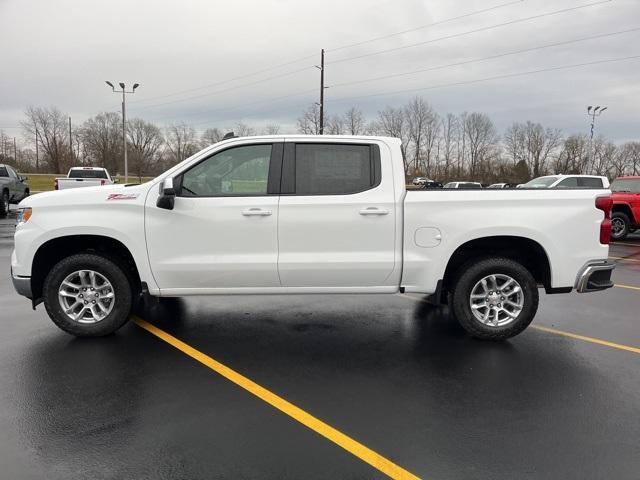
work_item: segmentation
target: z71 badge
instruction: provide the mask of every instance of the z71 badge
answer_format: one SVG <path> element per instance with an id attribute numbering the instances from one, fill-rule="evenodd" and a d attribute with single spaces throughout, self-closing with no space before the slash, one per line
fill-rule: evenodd
<path id="1" fill-rule="evenodd" d="M 113 200 L 134 200 L 138 197 L 139 193 L 134 193 L 130 194 L 109 194 L 106 200 L 108 201 Z"/>

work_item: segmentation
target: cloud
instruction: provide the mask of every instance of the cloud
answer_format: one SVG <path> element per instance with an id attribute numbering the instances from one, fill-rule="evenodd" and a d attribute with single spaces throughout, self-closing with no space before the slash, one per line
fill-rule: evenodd
<path id="1" fill-rule="evenodd" d="M 135 96 L 129 97 L 129 113 L 163 125 L 183 121 L 198 128 L 232 125 L 238 121 L 259 125 L 276 122 L 292 128 L 299 113 L 317 98 L 319 49 L 327 48 L 327 112 L 338 112 L 357 104 L 370 118 L 387 104 L 400 105 L 416 94 L 423 95 L 439 112 L 486 111 L 501 129 L 513 121 L 532 120 L 570 132 L 587 131 L 586 104 L 607 104 L 610 110 L 599 120 L 598 131 L 620 141 L 638 136 L 635 127 L 640 100 L 637 83 L 640 60 L 603 64 L 453 86 L 431 87 L 570 64 L 639 55 L 640 31 L 399 77 L 345 86 L 337 84 L 471 60 L 520 49 L 639 27 L 640 5 L 636 0 L 615 0 L 581 9 L 470 33 L 465 32 L 596 1 L 592 0 L 524 0 L 491 11 L 340 50 L 336 48 L 509 2 L 505 0 L 492 2 L 463 0 L 403 1 L 327 0 L 321 3 L 285 0 L 217 2 L 205 1 L 161 2 L 148 0 L 97 2 L 74 0 L 6 0 L 0 3 L 0 40 L 5 46 L 1 79 L 0 128 L 13 135 L 27 105 L 55 105 L 71 115 L 76 124 L 103 110 L 119 110 L 120 99 L 105 86 L 104 80 L 142 84 Z M 337 63 L 332 61 L 415 44 L 420 45 Z M 225 83 L 221 82 L 305 57 L 294 63 Z"/>

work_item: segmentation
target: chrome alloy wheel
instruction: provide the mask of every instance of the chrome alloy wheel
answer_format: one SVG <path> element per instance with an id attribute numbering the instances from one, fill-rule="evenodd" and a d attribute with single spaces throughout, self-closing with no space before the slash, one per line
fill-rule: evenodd
<path id="1" fill-rule="evenodd" d="M 485 277 L 476 283 L 471 291 L 470 298 L 470 306 L 475 318 L 485 325 L 493 327 L 500 327 L 505 326 L 511 323 L 518 317 L 522 310 L 524 305 L 524 296 L 521 286 L 516 280 L 509 276 L 504 274 L 493 274 Z"/>
<path id="2" fill-rule="evenodd" d="M 113 287 L 109 280 L 100 273 L 90 270 L 80 270 L 70 274 L 64 279 L 59 288 L 58 297 L 60 305 L 67 316 L 74 321 L 85 324 L 98 322 L 102 320 L 112 311 L 115 301 L 115 295 Z"/>
<path id="3" fill-rule="evenodd" d="M 618 217 L 615 217 L 611 219 L 611 228 L 614 238 L 619 236 L 624 232 L 625 226 L 625 221 Z"/>

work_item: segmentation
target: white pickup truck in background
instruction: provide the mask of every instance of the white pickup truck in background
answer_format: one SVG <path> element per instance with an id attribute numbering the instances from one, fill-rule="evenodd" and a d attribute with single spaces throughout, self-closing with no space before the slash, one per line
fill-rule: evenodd
<path id="1" fill-rule="evenodd" d="M 385 137 L 331 136 L 268 136 L 227 139 L 199 152 L 146 184 L 129 186 L 122 185 L 37 195 L 21 201 L 11 265 L 14 287 L 36 305 L 43 301 L 50 317 L 62 329 L 79 337 L 111 334 L 127 321 L 136 299 L 146 294 L 163 297 L 222 294 L 368 293 L 383 294 L 410 292 L 430 295 L 433 302 L 449 302 L 450 312 L 471 335 L 486 339 L 506 339 L 527 328 L 537 311 L 539 286 L 549 293 L 586 292 L 610 288 L 613 265 L 608 259 L 611 201 L 609 190 L 492 189 L 488 190 L 437 189 L 406 191 L 400 140 Z"/>
<path id="2" fill-rule="evenodd" d="M 107 169 L 98 167 L 74 167 L 69 170 L 67 177 L 63 177 L 54 179 L 54 190 L 62 190 L 75 188 L 99 186 L 111 185 L 116 183 L 111 177 Z"/>

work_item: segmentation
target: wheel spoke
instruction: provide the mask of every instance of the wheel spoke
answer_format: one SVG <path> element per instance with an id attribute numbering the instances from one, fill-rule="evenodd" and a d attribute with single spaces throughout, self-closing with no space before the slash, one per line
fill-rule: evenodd
<path id="1" fill-rule="evenodd" d="M 58 299 L 64 313 L 72 320 L 82 324 L 99 322 L 110 314 L 115 304 L 115 293 L 111 282 L 102 274 L 93 270 L 86 269 L 76 271 L 68 275 L 61 283 L 58 290 Z"/>
<path id="2" fill-rule="evenodd" d="M 524 301 L 524 293 L 517 279 L 502 273 L 490 273 L 477 281 L 469 293 L 469 305 L 473 317 L 480 322 L 492 328 L 502 327 L 511 323 L 522 313 Z"/>

